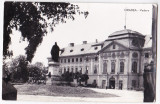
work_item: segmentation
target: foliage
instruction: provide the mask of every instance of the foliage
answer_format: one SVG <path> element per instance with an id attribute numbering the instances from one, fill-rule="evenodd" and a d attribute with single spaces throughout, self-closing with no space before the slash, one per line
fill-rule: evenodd
<path id="1" fill-rule="evenodd" d="M 44 69 L 44 65 L 42 63 L 38 62 L 32 65 L 30 65 L 28 66 L 29 74 L 30 77 L 39 77 L 43 75 L 41 74 L 46 74 L 46 73 Z M 41 66 L 39 66 L 40 63 Z"/>
<path id="2" fill-rule="evenodd" d="M 61 79 L 64 81 L 68 82 L 68 83 L 73 81 L 73 73 L 68 71 L 67 72 L 61 75 Z"/>
<path id="3" fill-rule="evenodd" d="M 11 43 L 11 39 L 10 34 L 12 33 L 12 29 L 15 28 L 15 29 L 20 31 L 22 35 L 22 40 L 27 40 L 29 44 L 28 45 L 25 49 L 26 51 L 26 55 L 27 55 L 26 59 L 31 62 L 38 45 L 42 42 L 43 38 L 47 33 L 47 29 L 48 27 L 53 31 L 54 26 L 55 26 L 60 23 L 66 23 L 66 20 L 69 19 L 74 20 L 75 18 L 73 17 L 77 14 L 84 14 L 85 18 L 88 14 L 88 12 L 81 12 L 78 7 L 79 6 L 68 3 L 64 3 L 42 2 L 5 2 L 4 5 L 4 31 L 3 29 L 4 35 L 3 49 L 3 53 L 4 59 L 5 57 L 13 55 L 12 51 L 9 51 L 9 44 Z M 48 20 L 53 21 L 51 22 L 47 22 Z"/>
<path id="4" fill-rule="evenodd" d="M 88 80 L 89 78 L 87 74 L 83 74 L 79 77 L 81 77 L 81 81 L 84 82 Z"/>
<path id="5" fill-rule="evenodd" d="M 28 66 L 29 74 L 29 78 L 28 83 L 39 83 L 37 84 L 42 83 L 43 80 L 43 83 L 46 83 L 46 76 L 47 72 L 44 67 L 44 65 L 40 62 L 36 62 L 35 64 L 31 65 Z"/>
<path id="6" fill-rule="evenodd" d="M 8 65 L 3 59 L 3 64 L 2 69 L 3 67 L 2 71 L 3 69 L 3 74 L 2 74 L 4 78 L 8 73 L 9 72 L 8 68 Z"/>
<path id="7" fill-rule="evenodd" d="M 42 70 L 44 69 L 44 66 L 42 62 L 37 62 L 33 65 L 35 66 Z"/>
<path id="8" fill-rule="evenodd" d="M 19 56 L 12 60 L 12 62 L 10 64 L 10 68 L 13 78 L 12 76 L 12 81 L 19 81 L 26 82 L 28 79 L 28 71 L 27 67 L 28 63 L 26 60 L 26 57 L 22 55 Z"/>
<path id="9" fill-rule="evenodd" d="M 81 84 L 81 82 L 86 82 L 87 84 L 87 81 L 89 78 L 87 74 L 82 74 L 78 72 L 75 73 L 69 72 L 68 71 L 64 73 L 64 75 L 63 73 L 61 77 L 63 81 L 65 81 L 69 82 L 69 83 L 73 81 L 73 79 L 78 79 L 76 80 L 80 83 L 78 84 Z"/>

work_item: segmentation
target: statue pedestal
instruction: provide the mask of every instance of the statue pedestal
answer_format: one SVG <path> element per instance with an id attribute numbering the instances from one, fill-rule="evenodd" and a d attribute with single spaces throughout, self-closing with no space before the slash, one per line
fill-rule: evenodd
<path id="1" fill-rule="evenodd" d="M 51 77 L 48 77 L 47 80 L 46 84 L 52 85 L 53 84 L 53 80 L 56 79 L 58 79 L 56 78 L 61 76 L 61 72 L 59 67 L 60 65 L 60 63 L 59 62 L 55 62 L 51 59 L 53 58 L 48 58 L 48 73 L 50 73 Z"/>
<path id="2" fill-rule="evenodd" d="M 47 77 L 46 85 L 52 85 L 52 78 L 51 77 Z"/>
<path id="3" fill-rule="evenodd" d="M 49 62 L 48 65 L 49 65 L 48 70 L 48 72 L 52 73 L 51 74 L 51 76 L 60 76 L 61 74 L 59 68 L 59 63 L 57 62 Z"/>

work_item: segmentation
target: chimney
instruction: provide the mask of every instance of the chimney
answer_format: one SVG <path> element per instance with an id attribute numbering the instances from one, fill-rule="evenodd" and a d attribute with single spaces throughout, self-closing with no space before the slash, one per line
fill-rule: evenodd
<path id="1" fill-rule="evenodd" d="M 69 43 L 70 48 L 71 47 L 74 47 L 74 43 Z"/>
<path id="2" fill-rule="evenodd" d="M 96 39 L 96 43 L 98 43 L 98 39 Z"/>
<path id="3" fill-rule="evenodd" d="M 83 41 L 83 44 L 87 44 L 87 41 Z"/>

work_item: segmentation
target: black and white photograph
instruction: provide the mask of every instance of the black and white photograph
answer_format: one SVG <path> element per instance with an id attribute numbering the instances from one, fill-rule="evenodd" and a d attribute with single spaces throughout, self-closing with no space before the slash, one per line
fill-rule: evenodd
<path id="1" fill-rule="evenodd" d="M 157 56 L 157 27 L 158 5 L 153 3 L 110 3 L 64 2 L 40 1 L 38 2 L 6 1 L 2 4 L 4 5 L 3 14 L 3 36 L 2 73 L 2 101 L 16 101 L 49 102 L 77 102 L 112 103 L 144 103 L 146 102 L 155 103 L 157 98 L 156 96 Z"/>

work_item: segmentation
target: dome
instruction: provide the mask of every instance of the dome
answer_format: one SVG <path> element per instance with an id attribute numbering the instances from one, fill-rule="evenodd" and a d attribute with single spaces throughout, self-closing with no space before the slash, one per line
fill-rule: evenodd
<path id="1" fill-rule="evenodd" d="M 113 37 L 118 35 L 131 34 L 135 34 L 145 36 L 140 33 L 129 29 L 125 29 L 123 30 L 117 31 L 109 35 L 109 37 Z"/>

